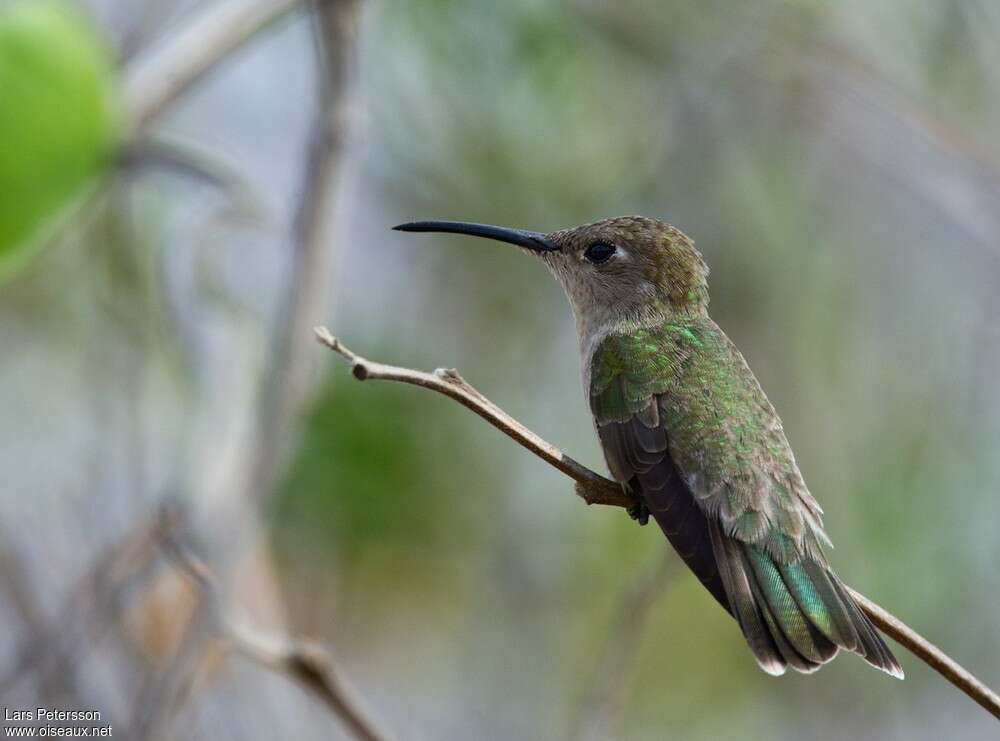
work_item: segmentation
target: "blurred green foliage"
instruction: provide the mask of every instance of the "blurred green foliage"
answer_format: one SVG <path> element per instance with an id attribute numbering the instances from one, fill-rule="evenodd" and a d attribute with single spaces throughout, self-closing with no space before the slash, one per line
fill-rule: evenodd
<path id="1" fill-rule="evenodd" d="M 329 552 L 349 561 L 376 550 L 391 551 L 408 561 L 424 550 L 452 549 L 475 538 L 476 518 L 472 517 L 477 498 L 474 492 L 463 491 L 469 469 L 477 459 L 476 451 L 465 449 L 455 423 L 459 410 L 452 415 L 435 415 L 431 426 L 425 420 L 442 401 L 411 388 L 390 384 L 375 384 L 360 387 L 342 373 L 332 374 L 306 421 L 302 439 L 272 512 L 279 535 L 286 532 L 298 545 Z M 460 456 L 464 463 L 451 472 L 451 456 Z"/>
<path id="2" fill-rule="evenodd" d="M 25 0 L 0 7 L 0 194 L 0 279 L 18 269 L 40 245 L 43 231 L 106 166 L 120 132 L 118 91 L 112 68 L 111 53 L 101 37 L 73 3 L 60 0 Z"/>

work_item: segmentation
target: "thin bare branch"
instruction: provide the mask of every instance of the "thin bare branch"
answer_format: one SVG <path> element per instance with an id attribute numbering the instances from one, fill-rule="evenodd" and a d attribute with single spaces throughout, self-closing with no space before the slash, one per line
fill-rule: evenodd
<path id="1" fill-rule="evenodd" d="M 226 646 L 261 666 L 291 678 L 313 693 L 341 720 L 354 736 L 362 741 L 381 741 L 387 738 L 366 715 L 344 685 L 327 650 L 316 643 L 265 634 L 252 627 L 244 620 L 229 615 L 224 606 L 222 594 L 216 578 L 210 569 L 177 539 L 172 537 L 165 541 L 166 555 L 197 587 L 208 604 L 219 640 Z"/>
<path id="2" fill-rule="evenodd" d="M 346 347 L 323 326 L 313 329 L 319 342 L 343 357 L 352 364 L 354 377 L 360 380 L 381 380 L 401 382 L 434 390 L 461 403 L 530 451 L 577 482 L 577 493 L 587 502 L 623 507 L 634 505 L 634 500 L 619 491 L 616 497 L 611 489 L 619 486 L 572 459 L 509 416 L 460 377 L 456 371 L 439 369 L 432 374 L 411 369 L 387 365 L 365 359 Z M 855 591 L 851 590 L 859 605 L 878 628 L 901 645 L 1000 720 L 1000 696 L 950 657 L 882 607 Z M 588 488 L 586 494 L 580 492 L 581 485 Z"/>
<path id="3" fill-rule="evenodd" d="M 317 340 L 352 363 L 354 377 L 360 380 L 381 380 L 401 382 L 434 390 L 459 402 L 537 456 L 571 478 L 576 482 L 576 493 L 588 504 L 600 504 L 628 508 L 636 503 L 633 497 L 623 491 L 620 485 L 587 468 L 543 439 L 506 413 L 467 382 L 453 369 L 438 369 L 430 373 L 378 363 L 359 356 L 345 346 L 324 327 L 314 328 Z"/>
<path id="4" fill-rule="evenodd" d="M 302 3 L 302 0 L 225 0 L 200 13 L 184 28 L 165 39 L 163 43 L 129 63 L 123 71 L 126 119 L 134 132 L 144 127 L 191 86 L 240 46 Z"/>

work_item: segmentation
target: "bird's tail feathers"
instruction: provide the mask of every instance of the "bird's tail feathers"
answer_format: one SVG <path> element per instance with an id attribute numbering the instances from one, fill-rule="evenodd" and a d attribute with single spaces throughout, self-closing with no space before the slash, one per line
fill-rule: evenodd
<path id="1" fill-rule="evenodd" d="M 729 537 L 716 521 L 710 524 L 710 534 L 718 569 L 730 601 L 730 607 L 756 659 L 763 670 L 773 675 L 781 675 L 789 665 L 800 672 L 812 672 L 833 658 L 841 648 L 857 653 L 873 666 L 897 678 L 903 678 L 902 669 L 868 618 L 861 610 L 840 581 L 828 568 L 806 557 L 790 563 L 776 562 L 765 550 Z"/>

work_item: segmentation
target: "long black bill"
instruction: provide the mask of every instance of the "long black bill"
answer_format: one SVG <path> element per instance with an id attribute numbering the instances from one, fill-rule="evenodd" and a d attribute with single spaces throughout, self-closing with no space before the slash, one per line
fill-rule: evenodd
<path id="1" fill-rule="evenodd" d="M 444 221 L 419 221 L 393 226 L 394 230 L 410 232 L 439 232 L 470 235 L 514 244 L 538 252 L 558 251 L 559 248 L 555 245 L 542 233 L 475 223 Z"/>

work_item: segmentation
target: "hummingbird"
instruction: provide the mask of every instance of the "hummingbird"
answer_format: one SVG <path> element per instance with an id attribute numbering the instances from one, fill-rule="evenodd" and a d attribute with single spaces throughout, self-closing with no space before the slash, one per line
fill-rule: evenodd
<path id="1" fill-rule="evenodd" d="M 904 677 L 899 663 L 829 564 L 823 547 L 833 547 L 821 523 L 823 511 L 805 485 L 779 417 L 739 350 L 708 314 L 708 266 L 690 238 L 672 225 L 650 217 L 624 216 L 548 233 L 465 222 L 421 221 L 397 225 L 396 231 L 464 234 L 513 244 L 540 258 L 564 289 L 574 314 L 581 354 L 582 380 L 606 462 L 614 479 L 639 502 L 629 513 L 643 525 L 651 515 L 681 559 L 736 622 L 760 668 L 772 675 L 782 675 L 788 667 L 809 674 L 834 658 L 841 648 L 858 654 L 871 665 L 895 677 Z"/>

